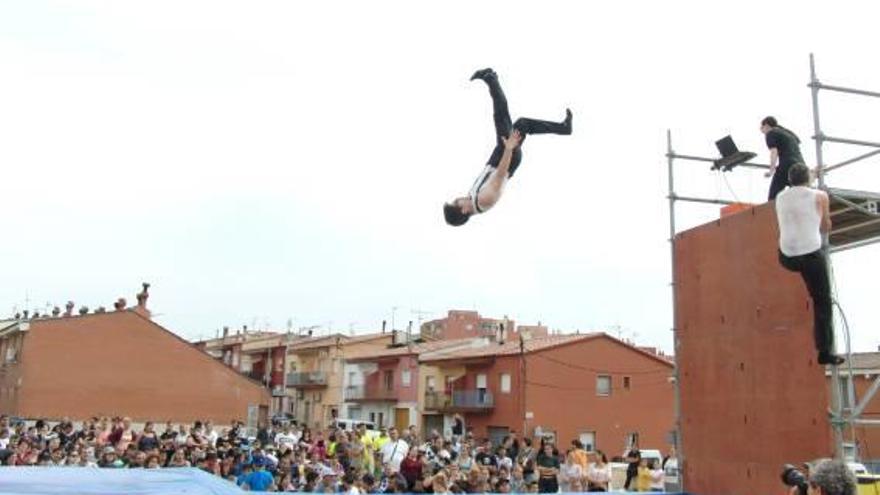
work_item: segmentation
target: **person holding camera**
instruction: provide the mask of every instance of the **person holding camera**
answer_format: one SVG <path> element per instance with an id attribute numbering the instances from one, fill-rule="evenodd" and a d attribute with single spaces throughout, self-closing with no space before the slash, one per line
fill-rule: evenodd
<path id="1" fill-rule="evenodd" d="M 807 475 L 788 464 L 782 474 L 782 480 L 786 485 L 791 487 L 790 495 L 856 495 L 858 487 L 856 477 L 845 463 L 838 460 L 822 459 L 806 465 L 809 469 Z"/>

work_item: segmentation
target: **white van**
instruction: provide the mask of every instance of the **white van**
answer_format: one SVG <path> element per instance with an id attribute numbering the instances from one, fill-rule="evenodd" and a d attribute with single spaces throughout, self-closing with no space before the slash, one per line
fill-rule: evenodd
<path id="1" fill-rule="evenodd" d="M 374 423 L 370 421 L 350 419 L 348 418 L 338 418 L 329 426 L 334 429 L 341 429 L 350 432 L 354 432 L 359 424 L 365 425 L 367 438 L 373 439 L 378 436 L 379 432 Z"/>

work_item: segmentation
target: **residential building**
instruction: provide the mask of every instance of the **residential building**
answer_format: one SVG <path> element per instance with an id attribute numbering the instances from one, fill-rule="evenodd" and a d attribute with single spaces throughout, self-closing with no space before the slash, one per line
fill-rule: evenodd
<path id="1" fill-rule="evenodd" d="M 344 388 L 345 401 L 344 416 L 351 419 L 371 421 L 379 426 L 405 428 L 411 425 L 420 426 L 424 407 L 424 395 L 420 389 L 423 378 L 422 366 L 419 361 L 419 357 L 444 350 L 461 349 L 488 344 L 487 339 L 456 339 L 395 345 L 376 351 L 348 355 L 346 362 Z"/>
<path id="2" fill-rule="evenodd" d="M 600 448 L 611 456 L 621 454 L 628 443 L 637 438 L 643 448 L 667 449 L 674 425 L 673 402 L 672 363 L 654 354 L 646 352 L 603 333 L 555 335 L 434 353 L 420 357 L 421 364 L 435 366 L 438 371 L 432 375 L 426 372 L 423 423 L 448 427 L 456 414 L 464 419 L 465 427 L 479 437 L 489 437 L 496 442 L 512 431 L 531 437 L 551 437 L 566 447 L 572 439 L 579 438 L 591 449 Z"/>
<path id="3" fill-rule="evenodd" d="M 316 428 L 324 428 L 335 418 L 340 416 L 343 400 L 343 369 L 345 358 L 350 353 L 362 353 L 385 348 L 392 340 L 392 333 L 377 333 L 353 336 L 335 333 L 327 336 L 302 335 L 287 333 L 264 332 L 259 335 L 252 335 L 247 332 L 231 335 L 224 329 L 224 337 L 198 343 L 203 350 L 239 372 L 261 382 L 272 394 L 272 406 L 270 410 L 272 415 L 289 414 L 301 424 Z"/>
<path id="4" fill-rule="evenodd" d="M 429 340 L 446 340 L 481 337 L 499 341 L 510 340 L 517 340 L 521 331 L 525 338 L 544 336 L 548 335 L 548 329 L 540 324 L 529 326 L 516 326 L 514 321 L 506 318 L 500 319 L 482 317 L 477 311 L 450 310 L 445 318 L 433 320 L 423 323 L 420 328 L 422 338 Z"/>
<path id="5" fill-rule="evenodd" d="M 880 376 L 880 352 L 860 352 L 851 354 L 849 363 L 842 365 L 838 369 L 843 406 L 847 409 L 858 407 L 864 399 L 870 388 Z M 855 448 L 854 456 L 871 468 L 872 472 L 877 472 L 880 466 L 880 426 L 869 424 L 857 424 L 852 427 L 844 428 L 844 439 Z M 876 394 L 866 402 L 861 415 L 862 419 L 876 420 L 880 413 L 880 396 Z M 830 388 L 832 382 L 831 369 L 827 368 L 825 374 L 829 389 L 829 398 L 833 397 Z M 851 391 L 848 386 L 850 367 L 852 365 L 853 387 Z"/>
<path id="6" fill-rule="evenodd" d="M 207 356 L 188 342 L 153 321 L 146 305 L 148 284 L 144 284 L 136 306 L 128 307 L 124 299 L 117 300 L 114 312 L 99 308 L 94 313 L 84 307 L 75 315 L 72 301 L 63 312 L 58 307 L 48 315 L 22 313 L 11 319 L 0 322 L 0 413 L 28 418 L 81 419 L 98 415 L 128 416 L 137 421 L 177 421 L 212 420 L 220 424 L 228 424 L 233 419 L 246 421 L 252 426 L 268 413 L 269 396 L 260 384 L 238 374 Z"/>

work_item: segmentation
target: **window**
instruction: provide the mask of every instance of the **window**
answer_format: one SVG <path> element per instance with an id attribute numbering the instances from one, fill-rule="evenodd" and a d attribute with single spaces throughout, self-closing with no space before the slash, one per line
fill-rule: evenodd
<path id="1" fill-rule="evenodd" d="M 629 390 L 630 388 L 630 378 L 629 376 L 625 376 L 623 379 L 623 387 L 624 389 Z"/>
<path id="2" fill-rule="evenodd" d="M 412 375 L 411 370 L 404 370 L 401 375 L 401 385 L 405 387 L 409 387 L 411 384 Z"/>
<path id="3" fill-rule="evenodd" d="M 487 378 L 486 374 L 478 374 L 476 377 L 476 388 L 480 389 L 484 389 L 487 388 Z"/>
<path id="4" fill-rule="evenodd" d="M 356 384 L 355 383 L 357 373 L 352 371 L 348 373 L 348 386 L 352 386 Z"/>
<path id="5" fill-rule="evenodd" d="M 391 391 L 393 388 L 393 382 L 394 382 L 393 378 L 394 374 L 392 370 L 385 370 L 383 374 L 383 383 L 386 391 Z"/>
<path id="6" fill-rule="evenodd" d="M 607 375 L 598 375 L 596 382 L 596 394 L 599 396 L 610 396 L 612 389 L 612 383 L 611 376 Z"/>
<path id="7" fill-rule="evenodd" d="M 503 393 L 511 393 L 511 375 L 507 373 L 503 373 L 500 377 L 500 391 Z"/>
<path id="8" fill-rule="evenodd" d="M 436 387 L 436 377 L 434 376 L 427 376 L 426 379 L 426 388 L 429 393 L 434 392 Z"/>
<path id="9" fill-rule="evenodd" d="M 376 413 L 374 412 L 370 412 L 369 415 L 369 421 L 373 423 L 377 422 L 376 421 Z"/>
<path id="10" fill-rule="evenodd" d="M 596 434 L 593 430 L 588 432 L 583 432 L 579 435 L 579 439 L 584 446 L 584 449 L 589 452 L 595 451 L 595 438 Z"/>

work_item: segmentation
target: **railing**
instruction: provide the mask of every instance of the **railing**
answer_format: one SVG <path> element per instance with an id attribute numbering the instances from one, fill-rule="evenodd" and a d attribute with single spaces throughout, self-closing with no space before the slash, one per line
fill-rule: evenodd
<path id="1" fill-rule="evenodd" d="M 428 410 L 442 410 L 447 408 L 452 404 L 452 399 L 449 394 L 434 391 L 436 392 L 425 392 L 425 408 Z"/>
<path id="2" fill-rule="evenodd" d="M 487 390 L 481 388 L 476 390 L 471 390 L 453 391 L 452 394 L 441 392 L 426 392 L 425 397 L 425 408 L 428 410 L 442 410 L 469 409 L 490 409 L 494 407 L 494 399 L 492 394 Z"/>
<path id="3" fill-rule="evenodd" d="M 459 408 L 488 409 L 494 407 L 493 395 L 487 390 L 481 388 L 476 390 L 471 390 L 453 391 L 452 396 L 452 407 Z"/>
<path id="4" fill-rule="evenodd" d="M 287 386 L 292 387 L 327 386 L 327 376 L 326 372 L 320 371 L 314 371 L 312 372 L 292 372 L 287 374 Z"/>
<path id="5" fill-rule="evenodd" d="M 346 401 L 369 401 L 373 400 L 377 401 L 384 400 L 397 400 L 398 396 L 398 390 L 390 390 L 380 387 L 349 386 L 344 389 L 344 397 Z"/>

